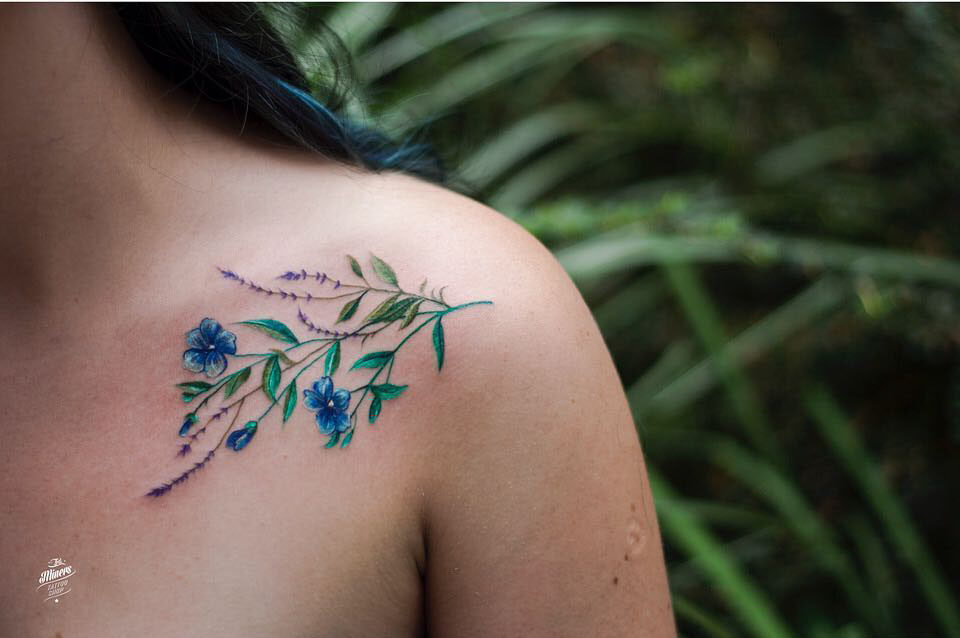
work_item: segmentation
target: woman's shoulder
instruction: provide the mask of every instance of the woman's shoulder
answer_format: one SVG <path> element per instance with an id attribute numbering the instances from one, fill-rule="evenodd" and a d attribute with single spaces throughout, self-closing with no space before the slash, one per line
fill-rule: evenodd
<path id="1" fill-rule="evenodd" d="M 255 272 L 283 277 L 273 289 L 299 295 L 287 308 L 296 328 L 316 336 L 358 330 L 375 335 L 343 343 L 353 357 L 392 349 L 423 322 L 430 321 L 398 351 L 393 374 L 405 373 L 401 381 L 411 387 L 406 401 L 429 419 L 414 419 L 406 430 L 415 447 L 437 451 L 449 446 L 461 451 L 476 443 L 474 425 L 485 418 L 484 431 L 509 440 L 540 423 L 530 411 L 562 417 L 551 436 L 580 436 L 576 422 L 588 409 L 610 424 L 624 444 L 639 448 L 616 371 L 590 312 L 573 282 L 546 247 L 512 219 L 462 194 L 403 174 L 373 174 L 337 167 L 318 173 L 306 171 L 271 189 L 281 197 L 278 225 L 293 229 L 272 237 L 250 262 Z M 275 301 L 274 295 L 254 292 L 256 302 Z M 321 294 L 334 300 L 316 300 Z M 244 276 L 238 269 L 228 275 Z M 255 278 L 254 286 L 267 286 Z"/>
<path id="2" fill-rule="evenodd" d="M 542 278 L 561 273 L 549 252 L 540 242 L 513 220 L 468 196 L 412 176 L 396 173 L 377 174 L 354 172 L 341 172 L 338 187 L 344 190 L 338 194 L 344 220 L 353 225 L 353 231 L 361 230 L 373 235 L 380 244 L 395 244 L 400 251 L 409 250 L 411 259 L 420 254 L 453 267 L 487 269 L 489 264 L 484 260 L 509 258 L 516 270 L 536 271 Z M 319 201 L 328 202 L 329 191 Z M 491 276 L 497 269 L 489 268 Z M 318 184 L 317 189 L 327 188 Z"/>
<path id="3" fill-rule="evenodd" d="M 339 246 L 360 262 L 367 258 L 363 277 L 383 282 L 380 273 L 372 268 L 373 258 L 388 263 L 396 276 L 397 286 L 409 292 L 440 298 L 451 306 L 484 302 L 443 318 L 446 323 L 462 325 L 462 346 L 482 354 L 470 362 L 470 368 L 482 368 L 486 364 L 499 374 L 514 372 L 509 366 L 527 367 L 536 357 L 544 362 L 586 348 L 609 373 L 606 349 L 591 314 L 573 281 L 546 247 L 519 224 L 503 214 L 471 198 L 434 184 L 401 174 L 347 176 L 344 216 L 345 234 L 338 234 Z M 338 264 L 337 250 L 331 245 L 329 257 Z"/>
<path id="4" fill-rule="evenodd" d="M 617 372 L 590 312 L 572 281 L 545 247 L 520 226 L 503 215 L 462 195 L 402 175 L 362 177 L 356 187 L 360 226 L 379 260 L 388 262 L 399 284 L 441 296 L 447 306 L 430 322 L 420 344 L 412 349 L 400 382 L 409 386 L 409 401 L 394 412 L 405 436 L 399 447 L 418 468 L 414 483 L 420 487 L 428 563 L 424 568 L 431 583 L 431 624 L 453 634 L 500 635 L 524 623 L 574 635 L 590 634 L 602 621 L 613 635 L 642 627 L 654 635 L 670 635 L 671 625 L 660 546 L 637 434 Z M 364 276 L 382 279 L 381 265 L 360 263 Z"/>
<path id="5" fill-rule="evenodd" d="M 371 267 L 373 257 L 390 265 L 397 280 L 386 288 L 400 288 L 409 293 L 443 295 L 444 301 L 453 304 L 482 299 L 493 302 L 483 315 L 504 334 L 511 330 L 521 337 L 525 331 L 542 329 L 551 321 L 553 330 L 565 329 L 573 333 L 592 332 L 598 346 L 603 348 L 591 315 L 573 282 L 548 249 L 522 226 L 505 215 L 469 197 L 415 177 L 394 173 L 373 174 L 347 169 L 335 169 L 322 180 L 303 182 L 296 205 L 287 208 L 286 215 L 296 216 L 303 231 L 291 239 L 291 251 L 312 255 L 312 263 L 327 263 L 332 272 L 344 272 L 347 278 L 357 278 L 351 263 L 354 258 L 363 265 L 363 279 L 384 284 L 381 274 Z M 471 338 L 482 340 L 489 338 L 492 332 L 486 328 Z"/>
<path id="6" fill-rule="evenodd" d="M 396 296 L 395 304 L 425 310 L 430 306 L 448 309 L 441 322 L 460 335 L 458 341 L 451 344 L 448 363 L 504 377 L 524 373 L 533 362 L 550 363 L 554 369 L 572 365 L 571 373 L 583 372 L 585 365 L 598 366 L 619 391 L 619 385 L 599 331 L 576 286 L 547 248 L 518 223 L 472 198 L 410 176 L 395 173 L 379 174 L 341 171 L 336 180 L 305 189 L 302 210 L 309 211 L 304 221 L 306 230 L 297 241 L 318 260 L 330 264 L 331 273 L 344 273 L 344 280 L 382 289 L 366 296 L 360 304 L 372 305 L 381 296 Z M 338 309 L 325 311 L 335 320 Z M 467 352 L 473 353 L 470 360 L 459 358 Z"/>

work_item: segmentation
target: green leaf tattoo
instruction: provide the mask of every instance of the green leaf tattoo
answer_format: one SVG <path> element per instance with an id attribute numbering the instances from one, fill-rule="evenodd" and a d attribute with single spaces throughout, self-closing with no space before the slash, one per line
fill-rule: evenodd
<path id="1" fill-rule="evenodd" d="M 250 375 L 250 367 L 246 367 L 231 376 L 224 386 L 224 398 L 230 398 L 248 379 Z"/>
<path id="2" fill-rule="evenodd" d="M 377 399 L 386 400 L 396 398 L 406 390 L 408 386 L 404 385 L 400 386 L 388 383 L 383 383 L 385 384 L 373 385 L 370 388 L 372 393 Z"/>
<path id="3" fill-rule="evenodd" d="M 278 321 L 271 319 L 258 319 L 238 322 L 243 325 L 248 325 L 253 327 L 276 339 L 286 343 L 295 344 L 299 343 L 298 339 L 286 325 Z"/>
<path id="4" fill-rule="evenodd" d="M 285 398 L 283 410 L 283 422 L 287 422 L 293 413 L 296 406 L 297 397 L 296 378 L 290 382 L 285 391 Z"/>
<path id="5" fill-rule="evenodd" d="M 185 458 L 211 427 L 220 429 L 220 438 L 201 459 L 181 474 L 149 491 L 147 495 L 159 498 L 209 463 L 222 446 L 238 452 L 246 448 L 276 406 L 281 424 L 293 419 L 299 405 L 311 413 L 320 433 L 329 437 L 324 448 L 347 447 L 355 436 L 360 408 L 367 402 L 367 422 L 375 425 L 387 401 L 398 400 L 410 387 L 391 380 L 399 352 L 422 330 L 432 324 L 432 345 L 440 372 L 445 358 L 444 318 L 473 306 L 492 305 L 492 301 L 474 301 L 453 305 L 444 297 L 444 287 L 427 292 L 426 278 L 415 293 L 403 289 L 392 266 L 371 253 L 369 266 L 379 281 L 367 280 L 360 262 L 350 254 L 345 257 L 351 273 L 363 283 L 346 283 L 321 271 L 288 270 L 277 278 L 298 285 L 301 289 L 262 286 L 230 270 L 219 269 L 223 278 L 262 298 L 299 305 L 295 316 L 307 336 L 300 338 L 288 324 L 273 318 L 248 319 L 233 324 L 249 330 L 240 340 L 265 336 L 283 346 L 238 353 L 237 336 L 209 316 L 186 334 L 187 349 L 182 355 L 184 369 L 206 378 L 175 383 L 184 403 L 198 402 L 179 424 L 179 435 L 183 441 L 176 456 Z M 347 324 L 347 328 L 334 330 L 315 323 L 302 306 L 324 304 L 334 325 Z M 367 374 L 367 382 L 353 389 L 337 386 L 333 379 L 339 374 Z M 396 335 L 395 346 L 362 353 L 365 343 L 383 333 L 385 338 Z M 298 381 L 305 373 L 322 370 L 298 396 Z M 357 352 L 347 372 L 342 372 L 340 361 L 349 347 Z M 261 383 L 242 392 L 254 369 L 260 367 Z M 244 358 L 241 368 L 228 373 L 232 363 Z"/>
<path id="6" fill-rule="evenodd" d="M 351 255 L 347 255 L 347 258 L 352 271 L 358 277 L 365 280 L 361 267 L 358 261 Z"/>
<path id="7" fill-rule="evenodd" d="M 395 294 L 381 302 L 377 307 L 364 318 L 364 323 L 375 323 L 388 314 L 393 306 L 399 298 L 401 294 Z"/>
<path id="8" fill-rule="evenodd" d="M 205 391 L 212 387 L 212 384 L 201 381 L 192 381 L 190 382 L 180 383 L 176 385 L 177 388 L 193 394 L 197 394 Z"/>
<path id="9" fill-rule="evenodd" d="M 276 402 L 276 391 L 279 386 L 281 379 L 281 373 L 279 359 L 276 355 L 269 357 L 263 371 L 262 388 L 267 397 Z"/>
<path id="10" fill-rule="evenodd" d="M 376 421 L 381 411 L 382 407 L 382 401 L 380 397 L 375 397 L 371 402 L 369 410 L 368 419 L 370 424 L 374 424 Z"/>
<path id="11" fill-rule="evenodd" d="M 407 307 L 403 320 L 400 325 L 401 330 L 409 326 L 418 315 L 419 310 L 423 300 L 419 300 Z"/>
<path id="12" fill-rule="evenodd" d="M 347 321 L 352 318 L 356 311 L 362 298 L 362 295 L 346 303 L 343 307 L 336 321 L 336 323 Z"/>
<path id="13" fill-rule="evenodd" d="M 324 374 L 326 376 L 332 377 L 339 367 L 340 359 L 340 341 L 336 341 L 330 348 L 325 359 Z"/>
<path id="14" fill-rule="evenodd" d="M 355 362 L 351 368 L 351 370 L 359 368 L 380 368 L 392 359 L 393 355 L 393 351 L 379 351 L 377 352 L 373 352 L 363 356 Z"/>
<path id="15" fill-rule="evenodd" d="M 441 321 L 438 319 L 435 324 L 433 332 L 433 344 L 437 359 L 438 371 L 442 369 L 445 353 L 445 344 L 444 333 Z"/>
<path id="16" fill-rule="evenodd" d="M 396 275 L 393 269 L 385 262 L 376 256 L 371 254 L 371 262 L 376 273 L 381 280 L 391 285 L 396 286 L 398 283 Z"/>

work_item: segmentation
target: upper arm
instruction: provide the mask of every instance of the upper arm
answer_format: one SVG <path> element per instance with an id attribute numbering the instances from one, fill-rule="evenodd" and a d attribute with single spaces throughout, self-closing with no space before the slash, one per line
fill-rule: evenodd
<path id="1" fill-rule="evenodd" d="M 470 363 L 456 369 L 457 380 L 431 449 L 434 481 L 426 502 L 426 605 L 430 636 L 637 636 L 672 636 L 674 631 L 659 535 L 637 434 L 617 375 L 598 330 L 576 289 L 553 259 L 531 238 L 502 240 L 501 249 L 516 259 L 500 258 L 502 283 L 491 297 L 496 302 L 484 315 L 456 328 L 471 345 Z"/>

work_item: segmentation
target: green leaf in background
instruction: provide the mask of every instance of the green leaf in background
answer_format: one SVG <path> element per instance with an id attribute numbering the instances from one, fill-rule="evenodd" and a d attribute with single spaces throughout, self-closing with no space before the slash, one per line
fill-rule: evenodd
<path id="1" fill-rule="evenodd" d="M 374 270 L 380 279 L 386 283 L 397 287 L 398 283 L 396 275 L 393 269 L 385 262 L 376 256 L 371 254 L 371 260 Z"/>
<path id="2" fill-rule="evenodd" d="M 348 262 L 353 273 L 358 277 L 362 279 L 365 279 L 360 265 L 358 261 L 351 255 L 347 255 Z"/>
<path id="3" fill-rule="evenodd" d="M 285 396 L 283 408 L 283 423 L 287 422 L 294 411 L 297 401 L 297 394 L 296 381 L 294 378 L 288 385 L 285 391 Z"/>
<path id="4" fill-rule="evenodd" d="M 330 6 L 330 14 L 327 18 L 330 29 L 340 37 L 344 45 L 351 53 L 355 53 L 363 49 L 380 31 L 389 26 L 390 17 L 398 10 L 398 4 L 389 2 L 367 3 L 345 2 Z"/>
<path id="5" fill-rule="evenodd" d="M 889 624 L 889 617 L 885 610 L 876 610 L 876 601 L 871 598 L 854 565 L 836 542 L 835 534 L 816 513 L 790 479 L 774 466 L 728 439 L 719 436 L 710 438 L 708 443 L 716 463 L 748 489 L 755 492 L 760 499 L 767 501 L 780 512 L 783 521 L 804 545 L 810 548 L 815 562 L 820 563 L 825 572 L 833 575 L 854 609 L 859 612 L 860 617 L 875 620 L 875 630 L 882 633 Z"/>
<path id="6" fill-rule="evenodd" d="M 445 347 L 444 332 L 440 318 L 438 319 L 435 324 L 432 335 L 432 340 L 437 359 L 438 371 L 442 369 L 445 353 Z"/>
<path id="7" fill-rule="evenodd" d="M 396 385 L 388 383 L 376 385 L 371 386 L 371 391 L 375 397 L 383 400 L 387 400 L 395 398 L 399 396 L 407 389 L 408 385 Z"/>
<path id="8" fill-rule="evenodd" d="M 529 3 L 505 3 L 493 11 L 481 4 L 464 3 L 451 6 L 384 40 L 376 43 L 358 61 L 359 74 L 368 81 L 382 76 L 397 68 L 437 49 L 440 45 L 451 42 L 499 23 L 514 19 L 535 9 L 536 5 Z"/>
<path id="9" fill-rule="evenodd" d="M 271 319 L 258 319 L 239 322 L 240 324 L 250 326 L 264 333 L 273 338 L 286 343 L 298 345 L 299 341 L 292 331 L 282 322 Z"/>
<path id="10" fill-rule="evenodd" d="M 945 631 L 945 635 L 955 638 L 960 637 L 960 616 L 955 595 L 939 568 L 937 560 L 913 525 L 910 515 L 887 481 L 885 474 L 874 462 L 863 446 L 855 430 L 848 422 L 840 407 L 824 387 L 815 387 L 805 394 L 807 409 L 822 434 L 847 471 L 856 482 L 886 528 L 892 545 L 899 551 L 904 561 L 910 566 L 931 609 Z"/>
<path id="11" fill-rule="evenodd" d="M 718 375 L 723 381 L 733 408 L 742 424 L 745 433 L 755 445 L 781 464 L 785 464 L 785 457 L 774 434 L 773 427 L 767 417 L 759 395 L 750 380 L 730 357 L 726 347 L 727 339 L 717 310 L 694 268 L 687 264 L 667 264 L 663 266 L 667 280 L 673 288 L 695 332 L 699 336 L 710 355 Z"/>
<path id="12" fill-rule="evenodd" d="M 341 448 L 346 448 L 352 440 L 355 429 L 356 428 L 352 428 L 346 432 L 341 443 Z"/>
<path id="13" fill-rule="evenodd" d="M 381 411 L 382 407 L 382 401 L 379 397 L 375 397 L 371 402 L 368 415 L 369 423 L 374 424 L 376 421 Z"/>
<path id="14" fill-rule="evenodd" d="M 267 359 L 263 372 L 262 381 L 262 388 L 265 394 L 273 401 L 277 400 L 276 394 L 281 378 L 281 372 L 279 360 L 277 356 L 272 356 Z"/>
<path id="15" fill-rule="evenodd" d="M 332 377 L 338 368 L 340 363 L 341 342 L 336 340 L 327 353 L 324 364 L 324 375 Z"/>
<path id="16" fill-rule="evenodd" d="M 330 438 L 328 442 L 323 446 L 326 448 L 330 448 L 335 447 L 340 438 L 340 432 L 335 432 Z"/>
<path id="17" fill-rule="evenodd" d="M 224 398 L 230 398 L 249 378 L 251 371 L 250 367 L 248 366 L 234 373 L 224 385 Z"/>
<path id="18" fill-rule="evenodd" d="M 355 313 L 362 299 L 363 295 L 361 295 L 356 298 L 346 303 L 341 310 L 335 323 L 339 323 L 351 319 Z"/>
<path id="19" fill-rule="evenodd" d="M 712 584 L 726 600 L 749 633 L 757 638 L 789 638 L 794 635 L 772 605 L 767 594 L 756 585 L 724 547 L 658 474 L 653 468 L 649 468 L 650 483 L 656 498 L 657 510 L 666 536 L 692 556 L 696 556 L 701 567 L 708 576 Z"/>
<path id="20" fill-rule="evenodd" d="M 736 638 L 737 635 L 726 626 L 728 624 L 721 619 L 714 617 L 685 598 L 676 596 L 672 600 L 675 613 L 678 618 L 688 621 L 702 631 L 707 638 Z"/>
<path id="21" fill-rule="evenodd" d="M 350 369 L 367 368 L 375 368 L 383 366 L 390 361 L 393 356 L 393 351 L 378 351 L 364 355 L 353 364 Z"/>

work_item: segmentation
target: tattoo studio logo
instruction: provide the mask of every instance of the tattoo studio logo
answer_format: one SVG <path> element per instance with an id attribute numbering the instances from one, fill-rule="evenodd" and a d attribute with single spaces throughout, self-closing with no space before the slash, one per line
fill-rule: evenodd
<path id="1" fill-rule="evenodd" d="M 47 568 L 39 575 L 37 591 L 43 593 L 45 597 L 44 602 L 51 600 L 55 603 L 59 603 L 61 598 L 72 590 L 71 585 L 71 578 L 78 572 L 62 558 L 58 557 L 48 561 Z"/>

